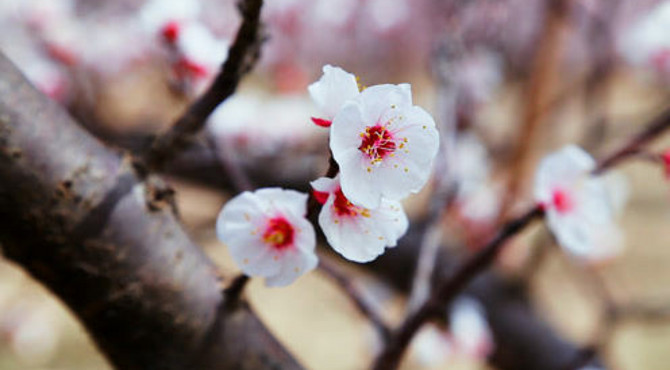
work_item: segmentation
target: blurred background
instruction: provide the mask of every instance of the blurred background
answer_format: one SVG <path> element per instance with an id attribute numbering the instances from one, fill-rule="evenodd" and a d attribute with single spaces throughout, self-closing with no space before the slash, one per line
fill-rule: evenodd
<path id="1" fill-rule="evenodd" d="M 243 169 L 257 186 L 283 186 L 307 191 L 309 182 L 322 174 L 328 165 L 327 131 L 309 122 L 317 112 L 307 93 L 307 86 L 319 78 L 323 64 L 337 65 L 358 76 L 362 85 L 409 82 L 415 102 L 433 114 L 441 131 L 443 144 L 432 184 L 404 204 L 413 223 L 420 224 L 438 204 L 440 235 L 438 247 L 456 256 L 467 255 L 489 238 L 501 220 L 531 202 L 533 173 L 540 158 L 568 143 L 578 143 L 598 158 L 627 139 L 667 105 L 670 94 L 670 1 L 644 0 L 267 0 L 262 12 L 266 39 L 259 63 L 237 91 L 210 118 L 205 135 L 167 168 L 165 176 L 175 188 L 183 221 L 192 236 L 231 277 L 238 271 L 214 233 L 214 221 L 223 203 L 234 194 L 226 170 Z M 137 151 L 154 134 L 168 127 L 214 79 L 241 22 L 234 0 L 131 1 L 69 0 L 1 0 L 0 5 L 0 48 L 40 90 L 65 107 L 86 129 L 111 145 Z M 659 154 L 670 144 L 668 138 L 657 143 L 648 155 L 617 168 L 617 195 L 627 202 L 618 221 L 626 236 L 625 249 L 617 257 L 594 261 L 579 261 L 561 252 L 543 225 L 535 225 L 510 243 L 494 270 L 503 277 L 522 280 L 535 313 L 559 336 L 578 346 L 596 346 L 603 364 L 612 369 L 665 369 L 670 361 L 670 255 L 667 226 L 670 219 L 669 178 Z M 381 345 L 374 330 L 329 275 L 316 270 L 285 289 L 268 289 L 254 279 L 247 294 L 255 310 L 274 333 L 306 367 L 316 369 L 366 369 Z M 11 263 L 0 260 L 0 369 L 110 369 L 79 323 L 56 298 Z M 450 319 L 426 327 L 415 340 L 403 366 L 407 368 L 492 368 L 487 359 L 495 350 L 498 336 L 487 327 L 488 306 L 468 299 L 451 308 Z M 400 322 L 409 297 L 375 267 L 349 264 L 324 250 L 325 257 L 347 273 L 355 287 L 390 324 Z M 397 269 L 397 279 L 412 282 L 411 272 Z M 451 195 L 446 202 L 439 196 L 445 188 Z"/>

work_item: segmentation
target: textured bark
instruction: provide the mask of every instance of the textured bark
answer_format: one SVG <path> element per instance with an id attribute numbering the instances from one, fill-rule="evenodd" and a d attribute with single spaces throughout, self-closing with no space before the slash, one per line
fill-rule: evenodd
<path id="1" fill-rule="evenodd" d="M 105 146 L 79 127 L 60 107 L 33 88 L 4 56 L 0 57 L 0 220 L 3 224 L 0 240 L 6 256 L 20 265 L 62 299 L 83 323 L 101 350 L 115 367 L 126 369 L 153 369 L 296 368 L 300 367 L 264 327 L 244 303 L 226 299 L 221 292 L 222 280 L 215 267 L 183 231 L 170 206 L 170 191 L 157 179 L 139 180 L 129 159 Z"/>

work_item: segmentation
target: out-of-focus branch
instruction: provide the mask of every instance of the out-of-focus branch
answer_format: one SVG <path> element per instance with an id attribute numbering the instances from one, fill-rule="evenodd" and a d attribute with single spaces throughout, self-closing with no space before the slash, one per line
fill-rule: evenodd
<path id="1" fill-rule="evenodd" d="M 455 83 L 455 74 L 460 72 L 453 67 L 450 58 L 451 50 L 445 46 L 439 49 L 434 58 L 433 73 L 438 81 L 437 96 L 438 112 L 439 112 L 437 124 L 440 135 L 440 146 L 435 160 L 434 171 L 438 175 L 434 177 L 431 201 L 428 207 L 427 226 L 420 244 L 420 252 L 408 301 L 408 309 L 412 311 L 419 308 L 422 303 L 428 298 L 432 290 L 431 279 L 443 233 L 443 220 L 448 208 L 452 205 L 455 198 L 458 185 L 454 168 L 458 160 L 456 151 L 457 131 L 459 117 L 457 105 L 458 89 Z"/>
<path id="2" fill-rule="evenodd" d="M 215 267 L 182 230 L 168 203 L 160 197 L 160 182 L 151 177 L 142 182 L 128 159 L 104 146 L 79 127 L 58 105 L 38 92 L 4 56 L 0 56 L 0 198 L 0 220 L 3 224 L 0 240 L 5 256 L 20 265 L 63 300 L 83 323 L 101 350 L 115 367 L 126 369 L 161 369 L 296 368 L 300 367 L 264 327 L 245 303 L 222 294 L 222 278 Z"/>
<path id="3" fill-rule="evenodd" d="M 230 49 L 228 57 L 216 79 L 206 92 L 192 104 L 170 129 L 156 138 L 146 154 L 144 163 L 150 170 L 160 169 L 172 158 L 187 145 L 190 140 L 203 128 L 209 115 L 215 110 L 217 106 L 234 93 L 242 77 L 252 69 L 259 57 L 262 40 L 260 22 L 260 12 L 264 0 L 241 0 L 239 4 L 242 21 L 235 40 Z"/>
<path id="4" fill-rule="evenodd" d="M 353 281 L 335 266 L 321 257 L 318 268 L 322 272 L 337 284 L 346 294 L 351 300 L 360 313 L 370 321 L 380 336 L 383 341 L 387 340 L 390 335 L 390 331 L 387 325 L 375 308 L 371 307 L 367 300 L 363 297 Z"/>
<path id="5" fill-rule="evenodd" d="M 516 145 L 512 154 L 510 170 L 508 174 L 508 186 L 501 208 L 499 220 L 506 219 L 510 210 L 524 189 L 524 183 L 528 177 L 532 164 L 533 144 L 537 142 L 540 126 L 546 119 L 551 101 L 551 96 L 559 80 L 559 71 L 561 58 L 564 54 L 566 35 L 569 28 L 572 0 L 549 0 L 547 4 L 547 8 L 545 24 L 533 57 L 530 76 L 525 89 L 524 107 L 521 125 L 517 132 Z"/>
<path id="6" fill-rule="evenodd" d="M 613 166 L 639 152 L 642 147 L 657 137 L 670 127 L 670 107 L 666 107 L 650 124 L 646 125 L 644 129 L 620 148 L 608 156 L 599 161 L 597 167 L 593 172 L 595 174 L 600 174 Z"/>
<path id="7" fill-rule="evenodd" d="M 397 368 L 407 346 L 419 328 L 436 314 L 458 294 L 462 291 L 465 287 L 477 274 L 485 269 L 492 263 L 507 240 L 515 235 L 536 219 L 542 217 L 544 213 L 541 207 L 537 206 L 532 208 L 516 219 L 504 225 L 496 236 L 485 246 L 458 268 L 452 277 L 443 281 L 435 290 L 429 299 L 416 311 L 408 316 L 394 334 L 375 362 L 373 368 L 379 370 Z"/>
<path id="8" fill-rule="evenodd" d="M 525 294 L 526 290 L 516 279 L 510 280 L 495 271 L 486 271 L 472 281 L 462 293 L 479 301 L 485 309 L 487 321 L 494 337 L 495 350 L 488 360 L 492 367 L 503 370 L 533 370 L 537 369 L 562 370 L 569 361 L 574 358 L 580 349 L 570 342 L 563 339 L 534 311 L 532 303 Z M 419 252 L 419 242 L 424 232 L 425 224 L 421 222 L 413 223 L 407 235 L 399 241 L 399 246 L 388 251 L 377 260 L 368 265 L 373 272 L 384 278 L 400 290 L 407 291 L 411 286 L 412 271 L 415 267 Z M 459 261 L 459 256 L 451 252 L 449 248 L 440 248 L 436 261 L 436 266 L 432 280 L 437 282 L 451 275 Z M 408 271 L 404 274 L 398 274 L 398 271 Z M 442 312 L 446 313 L 445 306 Z"/>
<path id="9" fill-rule="evenodd" d="M 580 3 L 575 7 L 585 13 L 591 20 L 591 25 L 585 42 L 589 43 L 591 62 L 590 70 L 584 83 L 585 90 L 584 107 L 587 125 L 582 142 L 583 147 L 592 152 L 601 146 L 610 124 L 607 106 L 611 79 L 617 59 L 615 42 L 614 38 L 615 32 L 611 21 L 620 5 L 620 0 L 612 0 L 600 11 L 590 12 Z"/>
<path id="10" fill-rule="evenodd" d="M 254 188 L 253 183 L 247 174 L 238 162 L 232 145 L 227 145 L 228 143 L 219 148 L 211 135 L 206 135 L 207 144 L 210 149 L 215 155 L 219 162 L 215 161 L 215 165 L 220 165 L 220 172 L 228 175 L 232 186 L 232 190 L 236 193 L 244 191 L 249 191 Z"/>

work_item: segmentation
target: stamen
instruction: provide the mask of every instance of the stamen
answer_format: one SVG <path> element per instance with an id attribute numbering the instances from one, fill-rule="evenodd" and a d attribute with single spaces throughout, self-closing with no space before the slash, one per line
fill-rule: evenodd
<path id="1" fill-rule="evenodd" d="M 294 236 L 294 230 L 292 226 L 285 218 L 280 216 L 269 220 L 266 226 L 266 230 L 263 234 L 263 241 L 278 250 L 286 249 L 293 244 Z"/>
<path id="2" fill-rule="evenodd" d="M 369 157 L 371 164 L 378 165 L 387 155 L 391 155 L 395 151 L 396 147 L 395 139 L 386 127 L 379 124 L 366 127 L 365 132 L 361 133 L 360 135 L 362 139 L 358 149 Z"/>

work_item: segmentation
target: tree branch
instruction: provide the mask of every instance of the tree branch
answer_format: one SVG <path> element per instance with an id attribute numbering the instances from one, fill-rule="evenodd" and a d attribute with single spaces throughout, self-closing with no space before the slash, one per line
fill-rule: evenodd
<path id="1" fill-rule="evenodd" d="M 188 108 L 186 112 L 178 119 L 170 129 L 155 139 L 145 156 L 143 165 L 150 170 L 159 170 L 172 158 L 187 145 L 190 140 L 203 128 L 208 117 L 217 107 L 221 103 L 234 93 L 242 77 L 252 69 L 260 54 L 260 45 L 262 41 L 260 28 L 260 11 L 264 0 L 240 0 L 239 9 L 242 16 L 242 23 L 235 40 L 230 49 L 229 55 L 216 79 L 206 92 Z"/>
<path id="2" fill-rule="evenodd" d="M 390 335 L 390 331 L 385 322 L 374 308 L 368 303 L 355 286 L 353 281 L 332 264 L 321 257 L 318 268 L 322 272 L 337 284 L 346 294 L 351 300 L 362 315 L 367 318 L 377 331 L 383 341 L 387 340 Z"/>
<path id="3" fill-rule="evenodd" d="M 457 269 L 453 276 L 439 285 L 429 299 L 416 311 L 408 316 L 391 338 L 387 345 L 376 360 L 373 368 L 379 370 L 396 368 L 407 346 L 418 329 L 427 321 L 436 314 L 450 301 L 480 272 L 492 263 L 506 241 L 524 228 L 536 219 L 542 217 L 544 213 L 541 207 L 535 206 L 518 218 L 504 225 L 499 233 L 484 247 Z"/>
<path id="4" fill-rule="evenodd" d="M 157 196 L 155 181 L 141 182 L 128 158 L 107 148 L 79 127 L 60 107 L 34 89 L 6 58 L 0 54 L 0 202 L 1 242 L 6 256 L 20 265 L 63 300 L 85 326 L 101 350 L 115 367 L 126 369 L 159 369 L 296 368 L 300 367 L 263 326 L 244 302 L 230 300 L 221 293 L 222 279 L 216 268 L 183 231 L 168 204 Z"/>

